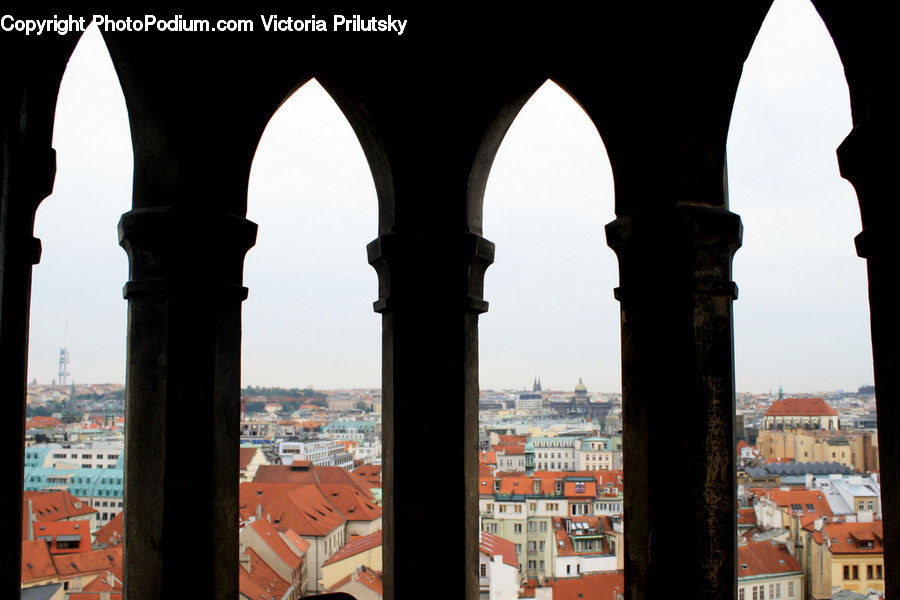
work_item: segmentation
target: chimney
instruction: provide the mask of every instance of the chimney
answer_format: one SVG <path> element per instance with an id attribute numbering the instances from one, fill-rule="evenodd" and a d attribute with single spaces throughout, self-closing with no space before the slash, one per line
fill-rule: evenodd
<path id="1" fill-rule="evenodd" d="M 27 502 L 27 512 L 28 516 L 27 533 L 27 541 L 33 541 L 34 539 L 33 525 L 34 521 L 33 507 L 32 500 L 29 499 Z"/>
<path id="2" fill-rule="evenodd" d="M 815 519 L 814 524 L 814 529 L 817 531 L 822 531 L 824 524 L 824 519 L 820 517 L 820 518 Z"/>

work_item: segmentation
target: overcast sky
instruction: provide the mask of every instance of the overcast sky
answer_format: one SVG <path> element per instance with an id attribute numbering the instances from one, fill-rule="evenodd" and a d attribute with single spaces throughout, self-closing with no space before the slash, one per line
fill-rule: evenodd
<path id="1" fill-rule="evenodd" d="M 776 0 L 744 70 L 733 115 L 728 148 L 731 209 L 744 219 L 744 243 L 733 264 L 741 298 L 734 304 L 737 389 L 741 391 L 774 391 L 781 382 L 788 393 L 855 388 L 873 382 L 864 261 L 855 256 L 853 237 L 861 228 L 853 187 L 839 177 L 834 150 L 850 130 L 849 98 L 838 57 L 822 23 L 807 0 Z M 590 391 L 620 391 L 619 314 L 611 291 L 617 284 L 616 258 L 605 242 L 603 226 L 614 218 L 612 176 L 603 144 L 587 115 L 553 83 L 548 83 L 524 106 L 497 154 L 485 197 L 484 236 L 497 244 L 496 260 L 486 273 L 485 294 L 491 309 L 480 318 L 482 388 L 523 388 L 540 376 L 545 388 L 572 389 L 580 376 Z M 380 383 L 380 317 L 370 308 L 378 293 L 375 273 L 366 262 L 365 244 L 375 238 L 377 225 L 375 191 L 363 153 L 347 121 L 321 87 L 315 81 L 298 90 L 278 111 L 263 135 L 251 172 L 248 218 L 260 225 L 257 245 L 247 256 L 245 273 L 250 295 L 244 305 L 243 384 L 320 387 L 378 387 Z M 125 253 L 117 245 L 116 222 L 130 205 L 132 160 L 124 100 L 98 32 L 86 33 L 70 61 L 60 92 L 54 137 L 59 167 L 54 192 L 37 211 L 36 232 L 44 247 L 42 262 L 34 268 L 29 377 L 46 384 L 56 377 L 58 354 L 67 330 L 72 372 L 77 382 L 124 382 L 126 305 L 120 294 L 128 273 Z"/>

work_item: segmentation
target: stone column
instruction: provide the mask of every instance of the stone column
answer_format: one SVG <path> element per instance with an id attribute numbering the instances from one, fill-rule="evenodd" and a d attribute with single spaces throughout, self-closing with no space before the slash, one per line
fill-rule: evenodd
<path id="1" fill-rule="evenodd" d="M 900 296 L 896 288 L 897 270 L 900 263 L 900 250 L 894 237 L 899 210 L 895 198 L 896 181 L 894 175 L 899 156 L 896 147 L 897 126 L 867 122 L 855 126 L 837 151 L 842 176 L 853 184 L 860 202 L 863 230 L 855 239 L 858 255 L 867 261 L 868 284 L 878 427 L 878 444 L 881 479 L 885 584 L 885 598 L 900 596 L 900 474 L 900 440 L 897 435 L 900 422 Z"/>
<path id="2" fill-rule="evenodd" d="M 2 191 L 0 195 L 0 375 L 0 396 L 3 400 L 5 417 L 10 425 L 0 438 L 4 458 L 0 472 L 4 484 L 0 489 L 0 510 L 6 517 L 0 523 L 0 537 L 5 541 L 0 552 L 0 597 L 17 598 L 20 593 L 23 485 L 24 473 L 24 429 L 27 379 L 28 339 L 32 267 L 40 261 L 41 243 L 33 235 L 34 217 L 38 204 L 51 193 L 55 174 L 55 152 L 50 146 L 51 119 L 41 120 L 42 111 L 32 108 L 30 116 L 24 94 L 20 107 L 3 106 Z M 35 127 L 34 120 L 41 122 Z"/>
<path id="3" fill-rule="evenodd" d="M 625 474 L 625 543 L 626 597 L 633 600 L 679 597 L 730 600 L 735 597 L 736 497 L 734 469 L 734 386 L 732 304 L 738 293 L 730 275 L 733 255 L 740 244 L 742 227 L 739 217 L 721 208 L 681 205 L 627 215 L 606 225 L 607 240 L 619 259 L 620 285 L 615 292 L 621 306 Z"/>
<path id="4" fill-rule="evenodd" d="M 493 260 L 494 245 L 475 233 L 431 235 L 422 227 L 413 234 L 387 233 L 368 245 L 369 260 L 379 275 L 379 298 L 374 307 L 383 318 L 383 453 L 385 597 L 400 600 L 419 598 L 424 594 L 434 598 L 478 598 L 478 501 L 477 476 L 478 410 L 477 316 L 488 309 L 483 296 L 483 275 Z M 465 571 L 436 576 L 443 567 L 461 565 L 464 556 Z"/>
<path id="5" fill-rule="evenodd" d="M 180 597 L 235 598 L 238 590 L 238 478 L 241 303 L 247 292 L 241 285 L 244 253 L 255 243 L 256 226 L 243 218 L 226 213 L 157 206 L 134 209 L 122 217 L 119 226 L 120 242 L 129 255 L 130 278 L 123 291 L 128 303 L 128 359 L 126 383 L 125 558 L 125 593 L 130 600 L 151 600 Z"/>

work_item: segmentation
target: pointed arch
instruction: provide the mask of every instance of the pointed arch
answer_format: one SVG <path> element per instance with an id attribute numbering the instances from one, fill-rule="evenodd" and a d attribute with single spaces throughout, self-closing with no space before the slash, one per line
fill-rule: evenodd
<path id="1" fill-rule="evenodd" d="M 835 151 L 851 127 L 849 96 L 841 62 L 826 28 L 811 3 L 775 0 L 746 62 L 733 110 L 728 142 L 730 202 L 744 220 L 744 249 L 734 260 L 735 277 L 743 292 L 735 310 L 735 339 L 741 351 L 735 354 L 739 390 L 766 389 L 765 377 L 787 377 L 793 389 L 854 388 L 871 380 L 871 346 L 868 336 L 865 266 L 855 255 L 853 237 L 859 229 L 852 187 L 840 177 Z M 851 364 L 861 381 L 826 380 Z"/>

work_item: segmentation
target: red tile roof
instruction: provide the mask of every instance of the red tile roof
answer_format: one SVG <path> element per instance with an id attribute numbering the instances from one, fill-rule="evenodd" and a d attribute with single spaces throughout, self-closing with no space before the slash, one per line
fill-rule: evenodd
<path id="1" fill-rule="evenodd" d="M 600 547 L 593 550 L 581 551 L 576 551 L 571 538 L 581 537 L 578 533 L 571 534 L 566 531 L 565 524 L 566 520 L 576 523 L 585 523 L 589 529 L 593 529 L 596 534 L 613 531 L 612 525 L 607 516 L 585 516 L 581 517 L 569 517 L 565 518 L 557 517 L 552 518 L 554 536 L 557 554 L 561 556 L 568 556 L 588 554 L 612 554 L 606 535 L 600 541 Z"/>
<path id="2" fill-rule="evenodd" d="M 309 469 L 296 469 L 289 465 L 261 465 L 254 478 L 254 482 L 301 483 L 350 483 L 359 489 L 365 496 L 374 502 L 374 498 L 364 480 L 340 467 L 322 466 L 311 465 Z M 299 465 L 301 461 L 297 461 L 294 465 Z"/>
<path id="3" fill-rule="evenodd" d="M 883 524 L 881 520 L 871 522 L 829 522 L 825 523 L 822 530 L 817 537 L 817 542 L 822 543 L 822 536 L 830 537 L 830 550 L 832 554 L 883 554 L 884 550 L 883 543 Z M 814 530 L 814 524 L 803 527 L 808 530 Z"/>
<path id="4" fill-rule="evenodd" d="M 255 532 L 289 569 L 294 570 L 301 566 L 302 561 L 301 557 L 293 551 L 284 539 L 280 536 L 278 531 L 265 519 L 255 519 L 249 526 Z"/>
<path id="5" fill-rule="evenodd" d="M 498 452 L 502 452 L 506 455 L 524 455 L 524 445 L 495 445 L 491 447 L 495 454 Z"/>
<path id="6" fill-rule="evenodd" d="M 353 471 L 353 474 L 362 477 L 370 488 L 378 488 L 382 487 L 382 469 L 381 465 L 362 464 Z"/>
<path id="7" fill-rule="evenodd" d="M 250 559 L 249 579 L 253 581 L 262 591 L 261 595 L 266 594 L 271 594 L 274 600 L 278 600 L 282 599 L 291 586 L 291 583 L 282 578 L 250 547 L 244 552 Z M 247 596 L 255 599 L 261 597 L 259 596 Z M 242 566 L 239 571 L 247 572 Z M 239 588 L 241 583 L 239 576 Z M 241 593 L 245 591 L 240 589 Z"/>
<path id="8" fill-rule="evenodd" d="M 524 446 L 527 442 L 527 436 L 511 435 L 498 435 L 498 444 L 505 446 Z"/>
<path id="9" fill-rule="evenodd" d="M 117 547 L 76 554 L 53 556 L 53 562 L 60 576 L 70 576 L 81 574 L 101 573 L 122 566 L 123 562 L 123 551 L 121 545 Z"/>
<path id="10" fill-rule="evenodd" d="M 96 578 L 83 588 L 83 592 L 75 593 L 70 592 L 65 600 L 101 600 L 101 593 L 109 591 L 111 600 L 122 597 L 123 575 L 123 568 L 120 566 L 109 570 Z"/>
<path id="11" fill-rule="evenodd" d="M 239 471 L 245 471 L 248 467 L 253 458 L 259 450 L 258 448 L 245 447 L 241 447 L 239 450 L 240 453 L 239 458 Z"/>
<path id="12" fill-rule="evenodd" d="M 738 578 L 746 577 L 803 572 L 795 557 L 791 555 L 784 544 L 771 541 L 763 541 L 761 542 L 750 542 L 738 546 Z"/>
<path id="13" fill-rule="evenodd" d="M 818 490 L 796 489 L 783 490 L 774 488 L 767 490 L 760 495 L 764 497 L 767 496 L 779 506 L 788 508 L 791 514 L 797 510 L 792 505 L 798 504 L 804 515 L 832 516 L 832 512 L 823 492 Z"/>
<path id="14" fill-rule="evenodd" d="M 756 516 L 754 508 L 750 507 L 745 508 L 738 508 L 738 525 L 756 525 Z"/>
<path id="15" fill-rule="evenodd" d="M 32 491 L 25 491 L 23 498 L 23 512 L 27 511 L 28 500 L 31 502 L 35 521 L 50 521 L 65 520 L 80 517 L 88 517 L 99 512 L 80 499 L 65 491 L 42 492 Z"/>
<path id="16" fill-rule="evenodd" d="M 96 544 L 104 544 L 107 546 L 114 546 L 120 544 L 124 539 L 124 511 L 121 511 L 105 525 L 96 532 L 94 542 Z"/>
<path id="17" fill-rule="evenodd" d="M 316 485 L 299 485 L 293 484 L 245 482 L 240 485 L 240 506 L 241 516 L 248 520 L 256 513 L 257 505 L 262 506 L 262 517 L 268 519 L 276 526 L 289 527 L 301 535 L 318 537 L 326 535 L 346 522 L 345 518 L 332 504 Z"/>
<path id="18" fill-rule="evenodd" d="M 496 556 L 501 556 L 504 563 L 513 567 L 518 568 L 517 556 L 513 542 L 499 536 L 484 531 L 480 531 L 480 544 L 479 546 L 480 552 L 486 554 L 492 558 Z"/>
<path id="19" fill-rule="evenodd" d="M 56 569 L 53 563 L 47 544 L 42 540 L 36 540 L 32 541 L 22 541 L 21 579 L 23 583 L 31 582 L 53 577 L 57 575 Z"/>
<path id="20" fill-rule="evenodd" d="M 91 551 L 90 520 L 82 520 L 80 521 L 46 521 L 33 524 L 33 539 L 49 538 L 49 548 L 51 555 L 66 554 Z M 65 547 L 67 543 L 60 547 L 60 536 L 65 536 L 72 542 L 74 538 L 78 538 L 78 545 L 72 548 Z"/>
<path id="21" fill-rule="evenodd" d="M 378 547 L 382 546 L 382 531 L 379 530 L 371 534 L 355 538 L 346 543 L 342 548 L 323 563 L 323 566 L 343 560 L 347 558 Z"/>
<path id="22" fill-rule="evenodd" d="M 553 589 L 552 596 L 553 600 L 582 600 L 594 598 L 599 599 L 615 598 L 618 593 L 624 595 L 624 572 L 619 570 L 614 572 L 584 573 L 579 577 L 565 578 L 549 578 L 545 580 L 543 587 L 549 587 Z M 537 580 L 529 580 L 523 583 L 524 594 L 521 598 L 533 598 L 535 589 L 539 586 Z"/>
<path id="23" fill-rule="evenodd" d="M 358 570 L 354 576 L 357 581 L 374 592 L 380 597 L 383 596 L 383 577 L 382 572 L 362 567 Z"/>
<path id="24" fill-rule="evenodd" d="M 823 398 L 785 398 L 772 404 L 770 408 L 766 411 L 765 416 L 837 416 L 837 412 L 831 407 L 826 402 Z"/>

